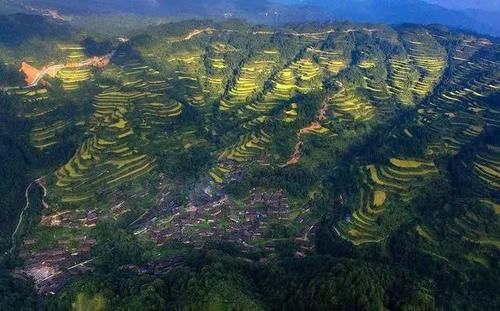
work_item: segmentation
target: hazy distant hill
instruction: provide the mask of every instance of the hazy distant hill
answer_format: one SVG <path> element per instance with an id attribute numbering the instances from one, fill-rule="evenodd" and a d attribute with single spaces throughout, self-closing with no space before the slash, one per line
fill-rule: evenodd
<path id="1" fill-rule="evenodd" d="M 459 28 L 496 35 L 500 34 L 500 26 L 491 19 L 484 19 L 489 14 L 484 11 L 476 10 L 473 15 L 468 11 L 450 9 L 433 4 L 427 3 L 421 0 L 338 0 L 334 1 L 328 0 L 317 0 L 313 1 L 292 1 L 298 5 L 305 4 L 315 5 L 321 8 L 326 14 L 330 14 L 333 19 L 346 19 L 367 22 L 380 22 L 393 24 L 411 22 L 409 23 L 430 24 L 437 23 Z"/>
<path id="2" fill-rule="evenodd" d="M 491 4 L 485 6 L 480 3 L 476 6 L 464 5 L 447 8 L 421 0 L 268 0 L 245 1 L 241 0 L 212 0 L 202 1 L 188 0 L 184 1 L 162 0 L 140 0 L 136 1 L 116 0 L 103 1 L 97 0 L 80 1 L 74 0 L 26 0 L 22 1 L 0 0 L 3 7 L 12 9 L 13 3 L 23 3 L 34 7 L 55 9 L 69 15 L 112 14 L 135 14 L 151 16 L 166 16 L 178 19 L 193 17 L 221 19 L 231 17 L 247 19 L 256 22 L 269 24 L 295 22 L 326 20 L 351 20 L 367 22 L 380 22 L 392 24 L 409 22 L 423 24 L 437 23 L 468 30 L 495 35 L 500 35 L 500 26 L 495 17 L 485 9 L 494 10 L 495 6 Z M 484 6 L 485 10 L 478 10 Z M 9 2 L 8 6 L 3 4 Z"/>
<path id="3" fill-rule="evenodd" d="M 444 7 L 455 9 L 479 9 L 485 11 L 500 11 L 500 1 L 496 0 L 425 0 L 427 2 L 440 5 Z"/>
<path id="4" fill-rule="evenodd" d="M 67 22 L 53 20 L 41 16 L 18 13 L 6 16 L 0 16 L 0 63 L 7 63 L 18 67 L 21 61 L 28 61 L 37 66 L 45 64 L 50 61 L 60 60 L 62 54 L 57 45 L 71 40 L 79 41 L 84 39 L 85 35 Z"/>
<path id="5" fill-rule="evenodd" d="M 0 16 L 0 42 L 4 45 L 17 45 L 27 41 L 32 38 L 58 40 L 63 40 L 68 38 L 71 32 L 69 24 L 61 23 L 50 20 L 40 16 L 20 14 L 13 14 L 15 15 L 4 16 Z"/>

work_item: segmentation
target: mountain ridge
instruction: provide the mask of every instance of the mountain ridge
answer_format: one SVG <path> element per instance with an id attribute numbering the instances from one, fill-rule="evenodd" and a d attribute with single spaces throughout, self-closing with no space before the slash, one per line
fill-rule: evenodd
<path id="1" fill-rule="evenodd" d="M 262 0 L 250 3 L 246 1 L 237 0 L 229 1 L 213 0 L 201 2 L 188 0 L 181 3 L 169 0 L 147 1 L 132 4 L 121 0 L 108 1 L 104 3 L 100 1 L 88 1 L 84 2 L 51 0 L 35 1 L 24 0 L 27 5 L 47 9 L 58 10 L 65 14 L 71 15 L 114 14 L 133 14 L 182 18 L 212 18 L 223 19 L 228 17 L 243 18 L 256 22 L 271 24 L 293 22 L 301 22 L 313 20 L 351 20 L 363 22 L 382 22 L 388 24 L 396 24 L 406 22 L 425 24 L 437 23 L 462 29 L 468 29 L 482 33 L 499 36 L 500 32 L 500 25 L 490 12 L 479 10 L 460 10 L 447 8 L 421 0 L 387 0 L 377 1 L 373 0 L 335 1 L 322 0 L 318 1 L 284 1 Z"/>

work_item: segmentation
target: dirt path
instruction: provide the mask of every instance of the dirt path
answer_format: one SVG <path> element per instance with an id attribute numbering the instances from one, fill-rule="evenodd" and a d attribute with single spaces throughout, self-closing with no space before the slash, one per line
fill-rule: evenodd
<path id="1" fill-rule="evenodd" d="M 250 33 L 256 35 L 273 35 L 277 33 L 283 33 L 284 35 L 310 37 L 310 38 L 319 39 L 318 36 L 327 35 L 336 31 L 332 29 L 333 30 L 322 31 L 324 32 L 308 33 L 287 32 L 265 31 L 254 31 Z M 228 29 L 218 30 L 209 27 L 204 29 L 194 29 L 188 33 L 185 37 L 175 40 L 170 42 L 176 42 L 187 41 L 203 33 L 209 33 L 217 31 L 221 32 L 238 33 L 249 33 L 241 31 Z"/>
<path id="2" fill-rule="evenodd" d="M 35 184 L 42 188 L 43 192 L 42 203 L 45 209 L 49 207 L 45 200 L 45 199 L 47 195 L 47 189 L 43 183 L 43 178 L 38 178 L 30 183 L 27 187 L 25 191 L 25 202 L 26 200 L 25 206 L 21 212 L 19 216 L 19 220 L 14 231 L 11 236 L 11 243 L 12 243 L 11 247 L 7 253 L 11 253 L 15 250 L 16 246 L 16 236 L 22 224 L 24 218 L 24 214 L 26 210 L 30 207 L 30 203 L 29 192 L 32 186 Z"/>
<path id="3" fill-rule="evenodd" d="M 301 150 L 303 143 L 301 139 L 300 141 L 300 135 L 299 137 L 299 141 L 294 147 L 294 152 L 293 152 L 291 157 L 290 158 L 287 162 L 286 165 L 292 165 L 297 164 L 301 157 Z"/>
<path id="4" fill-rule="evenodd" d="M 210 28 L 206 28 L 204 29 L 195 29 L 190 32 L 187 36 L 183 38 L 183 41 L 186 41 L 191 39 L 196 36 L 206 32 L 212 32 L 216 29 Z"/>
<path id="5" fill-rule="evenodd" d="M 307 37 L 315 39 L 321 39 L 317 36 L 327 35 L 336 31 L 332 29 L 327 31 L 312 33 L 307 33 L 287 32 L 282 32 L 285 35 L 296 36 L 301 37 L 299 36 Z M 270 31 L 255 31 L 251 33 L 255 35 L 259 34 L 272 35 L 281 32 Z"/>
<path id="6" fill-rule="evenodd" d="M 25 198 L 26 202 L 25 206 L 21 212 L 19 218 L 19 220 L 14 231 L 11 236 L 11 241 L 12 245 L 9 251 L 10 255 L 14 250 L 16 246 L 15 238 L 19 229 L 21 226 L 23 220 L 24 212 L 29 208 L 30 204 L 29 195 L 29 191 L 33 183 L 32 181 L 27 187 L 25 191 Z"/>
<path id="7" fill-rule="evenodd" d="M 77 63 L 65 64 L 58 64 L 47 67 L 40 71 L 35 78 L 32 83 L 25 87 L 30 88 L 37 86 L 40 81 L 42 80 L 44 76 L 51 72 L 51 73 L 58 72 L 64 68 L 68 67 L 69 68 L 76 68 L 92 66 L 98 66 L 101 64 L 106 64 L 110 61 L 114 54 L 115 54 L 116 50 L 112 51 L 112 52 L 101 57 L 93 57 L 83 61 Z"/>
<path id="8" fill-rule="evenodd" d="M 43 78 L 47 73 L 53 71 L 53 72 L 61 70 L 63 67 L 64 69 L 64 65 L 52 65 L 40 71 L 35 77 L 32 82 L 27 85 L 26 88 L 29 88 L 37 86 L 38 84 Z"/>
<path id="9" fill-rule="evenodd" d="M 45 187 L 43 178 L 40 178 L 35 180 L 35 182 L 41 187 L 43 191 L 42 204 L 44 208 L 49 208 L 49 206 L 46 202 L 45 200 L 47 196 L 48 192 L 46 187 Z"/>
<path id="10" fill-rule="evenodd" d="M 210 33 L 216 31 L 216 29 L 208 27 L 209 28 L 199 29 L 195 29 L 191 30 L 188 34 L 183 37 L 178 38 L 169 40 L 170 43 L 175 43 L 184 41 L 188 41 L 195 37 L 204 33 Z M 232 32 L 234 31 L 226 30 L 224 31 L 228 32 Z"/>
<path id="11" fill-rule="evenodd" d="M 308 126 L 303 128 L 298 131 L 297 136 L 298 141 L 295 146 L 292 154 L 290 158 L 287 162 L 285 166 L 297 164 L 301 157 L 301 150 L 304 144 L 302 138 L 303 135 L 306 134 L 314 133 L 314 131 L 320 129 L 321 127 L 320 121 L 325 121 L 328 110 L 328 104 L 332 97 L 326 95 L 319 109 L 316 114 L 315 118 Z"/>

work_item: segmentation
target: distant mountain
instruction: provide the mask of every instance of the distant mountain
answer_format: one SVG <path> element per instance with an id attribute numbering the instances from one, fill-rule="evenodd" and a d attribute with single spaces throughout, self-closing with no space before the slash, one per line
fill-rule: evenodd
<path id="1" fill-rule="evenodd" d="M 329 19 L 329 16 L 321 13 L 318 7 L 308 6 L 283 5 L 267 0 L 246 1 L 242 0 L 210 0 L 206 1 L 190 0 L 181 1 L 169 0 L 138 0 L 133 2 L 122 0 L 111 0 L 107 1 L 95 0 L 82 1 L 70 0 L 23 0 L 15 2 L 19 9 L 24 9 L 20 12 L 26 12 L 25 7 L 34 7 L 46 10 L 58 10 L 63 16 L 76 17 L 91 15 L 123 15 L 127 14 L 154 17 L 167 17 L 173 20 L 179 20 L 189 18 L 207 18 L 218 19 L 237 18 L 265 24 L 270 24 Z M 0 8 L 5 3 L 9 2 L 9 6 L 14 6 L 14 0 L 0 0 Z"/>
<path id="2" fill-rule="evenodd" d="M 488 25 L 492 30 L 491 32 L 485 31 L 485 33 L 491 34 L 495 36 L 500 36 L 500 21 L 499 17 L 500 15 L 500 11 L 495 12 L 493 11 L 486 11 L 478 9 L 469 9 L 464 11 L 470 18 L 474 19 L 479 20 L 484 24 Z M 482 31 L 478 30 L 480 32 Z"/>
<path id="3" fill-rule="evenodd" d="M 500 0 L 425 0 L 425 1 L 445 7 L 449 8 L 462 10 L 469 9 L 474 9 L 486 11 L 500 11 Z"/>
<path id="4" fill-rule="evenodd" d="M 33 7 L 57 10 L 69 15 L 112 14 L 129 14 L 172 17 L 176 19 L 189 18 L 243 18 L 254 22 L 270 24 L 319 20 L 349 20 L 367 22 L 378 22 L 391 24 L 406 23 L 431 24 L 437 23 L 457 28 L 498 36 L 500 35 L 500 24 L 492 13 L 499 6 L 494 4 L 484 5 L 480 2 L 462 1 L 460 5 L 454 7 L 451 1 L 439 1 L 448 7 L 437 5 L 437 1 L 431 0 L 304 0 L 257 0 L 253 1 L 239 0 L 208 0 L 204 1 L 192 0 L 179 1 L 169 0 L 139 0 L 135 1 L 117 0 L 102 1 L 98 0 L 79 1 L 75 0 L 26 0 L 22 1 L 0 0 L 6 2 L 23 4 Z M 489 11 L 478 9 L 484 8 Z"/>
<path id="5" fill-rule="evenodd" d="M 207 1 L 187 0 L 183 1 L 165 0 L 139 0 L 135 1 L 117 0 L 110 0 L 106 1 L 96 0 L 81 1 L 73 0 L 25 0 L 24 2 L 34 6 L 43 6 L 60 10 L 69 14 L 106 13 L 126 12 L 135 14 L 156 15 L 177 15 L 184 16 L 188 15 L 205 16 L 223 15 L 224 13 L 237 12 L 248 12 L 259 13 L 260 10 L 271 4 L 268 0 L 251 1 L 237 0 L 211 0 Z"/>
<path id="6" fill-rule="evenodd" d="M 367 22 L 379 22 L 392 24 L 405 23 L 432 24 L 437 23 L 457 28 L 495 35 L 500 35 L 500 26 L 488 18 L 486 19 L 482 17 L 491 14 L 477 9 L 471 15 L 471 11 L 457 10 L 447 8 L 420 0 L 339 0 L 291 1 L 277 0 L 281 3 L 285 3 L 296 5 L 312 5 L 320 8 L 323 14 L 328 14 L 334 19 L 344 19 Z"/>
<path id="7" fill-rule="evenodd" d="M 14 15 L 0 16 L 0 45 L 9 46 L 16 46 L 24 43 L 34 38 L 42 40 L 67 40 L 71 34 L 71 28 L 68 24 L 56 22 L 40 16 L 21 14 L 12 14 Z"/>
<path id="8" fill-rule="evenodd" d="M 68 23 L 63 21 L 55 20 L 42 16 L 18 13 L 5 16 L 0 16 L 0 63 L 5 63 L 17 67 L 19 66 L 21 61 L 27 61 L 36 66 L 41 66 L 49 62 L 57 59 L 61 59 L 61 54 L 58 44 L 74 41 L 80 42 L 86 38 L 86 35 Z"/>

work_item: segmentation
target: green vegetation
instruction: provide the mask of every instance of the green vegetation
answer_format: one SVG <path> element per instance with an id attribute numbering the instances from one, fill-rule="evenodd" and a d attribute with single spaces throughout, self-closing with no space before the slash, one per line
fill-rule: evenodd
<path id="1" fill-rule="evenodd" d="M 77 89 L 81 83 L 89 79 L 90 79 L 90 68 L 86 67 L 81 68 L 77 67 L 67 67 L 58 72 L 57 77 L 62 80 L 62 86 L 65 91 L 73 91 Z M 69 54 L 67 63 L 71 66 L 80 62 L 84 60 L 85 56 L 83 52 L 84 49 L 85 48 L 77 45 L 65 45 L 60 47 L 61 49 Z"/>
<path id="2" fill-rule="evenodd" d="M 187 21 L 151 27 L 143 34 L 124 42 L 81 40 L 81 34 L 71 34 L 26 58 L 14 46 L 4 45 L 1 87 L 13 85 L 0 95 L 0 131 L 2 211 L 1 248 L 5 253 L 14 243 L 14 252 L 1 260 L 2 268 L 18 270 L 34 279 L 38 295 L 57 294 L 40 300 L 41 307 L 52 309 L 129 309 L 248 310 L 301 309 L 377 310 L 494 309 L 498 302 L 498 253 L 500 245 L 500 175 L 499 42 L 435 27 L 334 24 L 291 25 L 277 29 L 237 22 Z M 67 66 L 31 89 L 18 87 L 23 77 L 13 73 L 13 62 L 30 61 L 40 67 L 59 62 Z M 1 273 L 0 284 L 9 308 L 30 287 Z M 17 236 L 11 241 L 29 181 L 37 179 L 27 193 L 32 202 Z M 84 60 L 112 53 L 111 61 L 91 67 Z M 18 40 L 0 35 L 1 40 Z"/>

